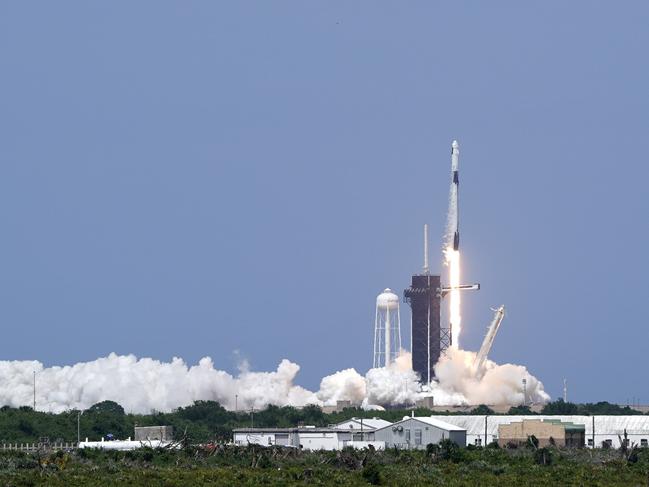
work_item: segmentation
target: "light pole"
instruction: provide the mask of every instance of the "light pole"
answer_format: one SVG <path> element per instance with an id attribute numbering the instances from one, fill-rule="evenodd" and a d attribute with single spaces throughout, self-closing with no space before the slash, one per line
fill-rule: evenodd
<path id="1" fill-rule="evenodd" d="M 77 447 L 79 446 L 80 440 L 80 417 L 83 415 L 84 411 L 79 411 L 77 417 Z"/>
<path id="2" fill-rule="evenodd" d="M 239 412 L 238 411 L 238 394 L 235 394 L 235 413 Z"/>

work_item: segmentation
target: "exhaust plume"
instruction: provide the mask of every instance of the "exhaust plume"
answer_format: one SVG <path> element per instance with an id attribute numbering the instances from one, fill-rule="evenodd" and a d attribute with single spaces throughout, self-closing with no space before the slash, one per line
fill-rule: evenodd
<path id="1" fill-rule="evenodd" d="M 0 404 L 15 407 L 33 405 L 33 372 L 36 371 L 36 410 L 57 413 L 74 409 L 82 410 L 104 400 L 113 400 L 132 413 L 167 412 L 203 399 L 217 401 L 229 410 L 238 410 L 261 409 L 269 405 L 301 407 L 307 405 L 333 405 L 342 400 L 370 409 L 380 406 L 410 406 L 419 398 L 429 394 L 421 392 L 416 373 L 412 370 L 410 353 L 403 352 L 387 367 L 371 369 L 363 376 L 354 369 L 345 369 L 323 378 L 318 391 L 314 393 L 294 383 L 301 366 L 285 359 L 281 361 L 276 370 L 269 372 L 250 371 L 245 363 L 236 376 L 215 368 L 211 358 L 206 357 L 190 367 L 179 357 L 166 362 L 131 355 L 121 356 L 114 354 L 93 361 L 67 366 L 45 367 L 38 361 L 0 361 Z M 473 404 L 523 404 L 522 379 L 527 378 L 527 403 L 543 403 L 549 400 L 541 382 L 529 374 L 524 367 L 510 364 L 498 365 L 488 359 L 483 368 L 485 376 L 477 377 L 473 368 L 475 353 L 453 349 L 434 367 L 439 381 L 430 384 L 435 404 L 446 405 Z"/>

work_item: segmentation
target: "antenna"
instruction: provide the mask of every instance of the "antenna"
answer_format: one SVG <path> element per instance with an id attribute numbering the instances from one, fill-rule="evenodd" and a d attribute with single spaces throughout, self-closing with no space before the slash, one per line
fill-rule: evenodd
<path id="1" fill-rule="evenodd" d="M 567 379 L 564 378 L 563 385 L 563 397 L 564 403 L 567 403 Z"/>
<path id="2" fill-rule="evenodd" d="M 428 256 L 429 258 L 428 245 L 428 224 L 424 224 L 424 264 L 423 271 L 424 275 L 429 275 L 429 263 Z"/>

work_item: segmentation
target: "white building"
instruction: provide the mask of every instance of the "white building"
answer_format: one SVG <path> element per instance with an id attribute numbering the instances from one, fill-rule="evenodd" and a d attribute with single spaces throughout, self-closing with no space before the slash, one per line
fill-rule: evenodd
<path id="1" fill-rule="evenodd" d="M 384 449 L 384 443 L 376 442 L 364 435 L 357 437 L 352 427 L 345 430 L 331 427 L 324 428 L 308 427 L 297 428 L 243 428 L 233 430 L 234 444 L 240 446 L 254 445 L 267 446 L 281 446 L 311 450 L 340 450 L 346 447 L 365 448 L 371 445 L 377 449 Z"/>
<path id="2" fill-rule="evenodd" d="M 501 415 L 435 415 L 431 417 L 457 426 L 466 429 L 466 444 L 484 445 L 498 439 L 498 425 L 526 420 L 535 420 L 552 419 L 585 425 L 586 447 L 602 447 L 604 443 L 613 448 L 619 448 L 626 429 L 629 444 L 635 444 L 641 447 L 649 447 L 649 416 L 636 415 L 628 416 L 606 415 L 591 416 L 575 415 L 529 415 L 525 416 Z"/>
<path id="3" fill-rule="evenodd" d="M 449 439 L 457 444 L 461 446 L 465 446 L 467 442 L 466 437 L 467 433 L 466 429 L 445 421 L 436 418 L 428 417 L 406 417 L 401 421 L 378 429 L 374 432 L 375 440 L 385 442 L 386 448 L 393 447 L 407 449 L 424 449 L 429 443 L 436 444 L 445 439 Z"/>

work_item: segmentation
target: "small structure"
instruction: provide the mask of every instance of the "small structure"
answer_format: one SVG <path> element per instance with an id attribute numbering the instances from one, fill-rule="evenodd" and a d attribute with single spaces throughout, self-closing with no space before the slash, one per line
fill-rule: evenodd
<path id="1" fill-rule="evenodd" d="M 548 419 L 540 420 L 535 419 L 498 425 L 498 444 L 503 447 L 513 444 L 516 445 L 522 445 L 527 443 L 530 437 L 534 436 L 538 441 L 538 446 L 542 447 L 552 445 L 563 447 L 583 447 L 585 444 L 585 425 L 564 421 L 557 419 Z"/>
<path id="2" fill-rule="evenodd" d="M 445 439 L 449 439 L 460 446 L 466 446 L 466 429 L 454 425 L 431 417 L 416 417 L 405 417 L 402 421 L 377 429 L 374 433 L 375 440 L 385 442 L 386 448 L 394 447 L 405 449 L 424 449 L 429 444 L 435 444 Z"/>
<path id="3" fill-rule="evenodd" d="M 426 395 L 428 396 L 421 397 L 415 401 L 415 406 L 418 408 L 423 408 L 431 410 L 435 407 L 434 398 L 434 396 L 430 395 Z"/>
<path id="4" fill-rule="evenodd" d="M 240 446 L 254 445 L 267 446 L 276 446 L 299 447 L 299 438 L 297 432 L 297 428 L 238 428 L 233 430 L 233 441 L 235 445 Z"/>
<path id="5" fill-rule="evenodd" d="M 173 441 L 173 426 L 149 426 L 143 427 L 135 426 L 135 435 L 134 437 L 135 441 L 151 441 L 155 440 L 162 441 Z"/>

